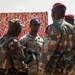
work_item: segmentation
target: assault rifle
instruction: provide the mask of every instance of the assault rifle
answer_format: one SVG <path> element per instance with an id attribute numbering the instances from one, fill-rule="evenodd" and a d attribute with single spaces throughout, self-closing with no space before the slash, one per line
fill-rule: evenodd
<path id="1" fill-rule="evenodd" d="M 28 52 L 27 53 L 32 56 L 30 56 L 30 57 L 26 62 L 27 64 L 31 62 L 32 60 L 36 60 L 37 53 L 33 50 L 28 50 Z"/>

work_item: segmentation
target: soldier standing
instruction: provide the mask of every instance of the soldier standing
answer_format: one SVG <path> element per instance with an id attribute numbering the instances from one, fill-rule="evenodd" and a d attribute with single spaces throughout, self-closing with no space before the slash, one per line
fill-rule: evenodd
<path id="1" fill-rule="evenodd" d="M 70 14 L 66 14 L 68 15 L 65 15 L 65 21 L 73 25 L 74 25 L 74 17 L 75 19 L 74 15 Z"/>
<path id="2" fill-rule="evenodd" d="M 40 75 L 68 75 L 69 72 L 71 68 L 71 65 L 69 60 L 71 60 L 71 55 L 73 55 L 68 53 L 70 53 L 74 43 L 74 35 L 75 37 L 74 32 L 74 28 L 71 24 L 67 23 L 64 19 L 65 15 L 66 7 L 64 4 L 60 3 L 55 3 L 53 6 L 52 11 L 51 9 L 52 14 L 51 14 L 53 21 L 53 23 L 48 26 L 46 30 L 46 36 L 44 37 L 44 41 L 41 57 L 41 61 L 39 65 L 40 65 Z"/>
<path id="3" fill-rule="evenodd" d="M 65 16 L 65 21 L 73 25 L 74 27 L 75 30 L 74 22 L 74 18 L 75 18 L 73 14 L 68 14 L 66 15 Z M 75 63 L 70 73 L 68 74 L 71 75 L 75 75 Z M 74 47 L 74 49 L 75 49 L 75 48 Z M 74 60 L 75 60 L 75 59 L 74 58 Z"/>
<path id="4" fill-rule="evenodd" d="M 25 73 L 27 69 L 27 65 L 25 63 L 25 57 L 22 46 L 18 41 L 16 38 L 16 36 L 17 38 L 21 31 L 21 24 L 19 20 L 17 19 L 12 19 L 8 21 L 9 28 L 7 33 L 0 39 L 0 75 L 26 75 L 26 73 Z"/>
<path id="5" fill-rule="evenodd" d="M 27 34 L 23 36 L 20 40 L 21 44 L 25 46 L 27 48 L 24 50 L 26 54 L 26 59 L 28 64 L 29 70 L 28 75 L 38 75 L 38 65 L 40 57 L 41 48 L 43 40 L 40 36 L 37 35 L 37 33 L 40 27 L 40 23 L 38 19 L 36 18 L 32 19 L 31 18 L 30 25 L 31 31 Z"/>

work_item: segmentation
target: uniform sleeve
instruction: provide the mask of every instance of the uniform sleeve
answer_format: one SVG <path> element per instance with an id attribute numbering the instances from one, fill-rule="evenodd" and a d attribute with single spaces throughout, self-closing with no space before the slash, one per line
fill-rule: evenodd
<path id="1" fill-rule="evenodd" d="M 24 64 L 25 57 L 21 44 L 17 41 L 11 41 L 10 43 L 9 41 L 8 47 L 10 51 L 12 62 L 13 60 L 13 64 L 14 66 L 18 71 L 23 72 L 23 66 L 25 63 Z"/>
<path id="2" fill-rule="evenodd" d="M 58 36 L 56 31 L 55 28 L 56 27 L 50 26 L 49 26 L 46 31 L 46 36 L 44 38 L 43 49 L 42 49 L 45 54 L 46 54 L 47 58 L 48 61 L 50 57 L 54 52 L 56 48 L 57 44 L 57 36 Z"/>
<path id="3" fill-rule="evenodd" d="M 46 31 L 46 34 L 44 38 L 44 42 L 42 47 L 41 60 L 39 64 L 39 74 L 42 75 L 45 73 L 45 68 L 47 63 L 50 58 L 50 55 L 51 57 L 54 52 L 56 48 L 57 40 L 57 34 L 55 28 L 53 26 L 49 26 Z"/>
<path id="4" fill-rule="evenodd" d="M 23 46 L 26 45 L 26 37 L 24 36 L 20 38 L 19 41 Z"/>

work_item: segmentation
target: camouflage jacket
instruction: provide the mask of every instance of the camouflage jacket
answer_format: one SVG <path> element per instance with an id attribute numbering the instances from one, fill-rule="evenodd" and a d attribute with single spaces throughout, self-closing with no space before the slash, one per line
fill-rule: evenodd
<path id="1" fill-rule="evenodd" d="M 55 22 L 47 27 L 46 32 L 46 36 L 44 37 L 44 41 L 42 51 L 41 57 L 41 61 L 39 65 L 41 66 L 40 69 L 40 75 L 43 75 L 44 74 L 46 69 L 45 68 L 49 60 L 55 51 L 57 46 L 58 42 L 60 39 L 61 37 L 61 40 L 58 47 L 58 51 L 61 53 L 64 51 L 68 51 L 68 52 L 72 49 L 74 40 L 74 37 L 73 37 L 71 29 L 68 27 L 68 23 L 66 22 L 62 19 L 56 21 Z M 58 29 L 54 26 L 52 25 L 58 23 L 58 26 L 60 23 L 61 27 L 63 25 L 65 25 L 62 31 L 63 35 L 62 33 L 62 39 L 61 36 L 61 32 L 58 30 L 60 29 Z M 71 26 L 73 27 L 72 24 Z M 54 64 L 53 62 L 52 64 Z"/>
<path id="2" fill-rule="evenodd" d="M 7 69 L 11 68 L 12 67 L 11 62 L 12 59 L 14 66 L 18 71 L 23 72 L 24 72 L 23 67 L 24 64 L 23 63 L 25 58 L 24 53 L 22 47 L 22 46 L 18 41 L 18 40 L 14 38 L 14 37 L 7 34 L 3 36 L 0 40 L 0 68 Z M 10 40 L 9 41 L 9 39 L 10 39 Z M 11 59 L 11 60 L 10 61 L 10 59 Z"/>
<path id="3" fill-rule="evenodd" d="M 42 38 L 38 36 L 34 37 L 29 33 L 25 35 L 20 39 L 21 44 L 26 47 L 24 51 L 25 51 L 26 56 L 26 60 L 28 60 L 29 59 L 31 55 L 30 55 L 26 53 L 30 50 L 31 51 L 33 51 L 37 53 L 35 60 L 33 60 L 28 64 L 29 70 L 30 68 L 29 73 L 30 73 L 34 74 L 32 73 L 36 74 L 38 69 L 38 63 L 40 58 L 40 54 L 43 41 L 43 39 Z"/>

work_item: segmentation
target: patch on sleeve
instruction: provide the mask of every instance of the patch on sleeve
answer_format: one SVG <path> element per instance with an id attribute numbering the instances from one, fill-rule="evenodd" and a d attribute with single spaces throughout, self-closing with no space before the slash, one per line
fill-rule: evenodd
<path id="1" fill-rule="evenodd" d="M 44 43 L 46 43 L 49 39 L 47 36 L 44 38 Z"/>

